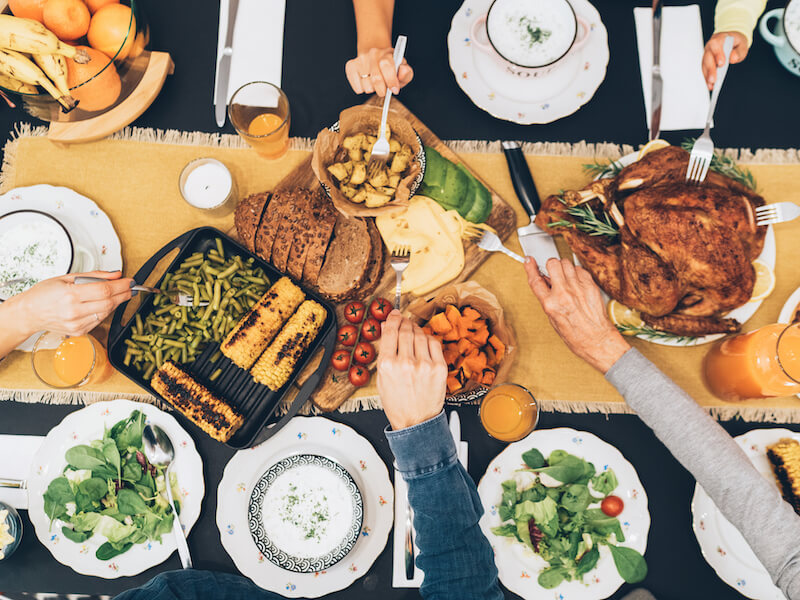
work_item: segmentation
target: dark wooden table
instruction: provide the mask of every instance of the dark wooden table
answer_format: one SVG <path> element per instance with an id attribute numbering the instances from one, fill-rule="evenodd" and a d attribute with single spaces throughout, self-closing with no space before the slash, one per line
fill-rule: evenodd
<path id="1" fill-rule="evenodd" d="M 401 100 L 444 139 L 519 139 L 538 141 L 642 143 L 647 136 L 631 8 L 648 2 L 629 3 L 621 0 L 594 0 L 608 30 L 611 56 L 607 77 L 591 101 L 574 115 L 548 125 L 522 126 L 494 119 L 471 104 L 458 87 L 448 65 L 446 39 L 450 21 L 460 2 L 448 0 L 397 0 L 395 31 L 410 35 L 407 57 L 416 70 L 415 81 L 401 93 Z M 635 465 L 648 495 L 652 521 L 646 555 L 650 571 L 643 585 L 660 599 L 739 598 L 743 597 L 721 581 L 703 559 L 691 528 L 690 502 L 695 483 L 637 417 L 544 413 L 540 427 L 567 426 L 592 432 L 620 449 Z M 291 0 L 287 3 L 282 84 L 292 103 L 292 135 L 313 136 L 324 125 L 334 120 L 342 108 L 360 101 L 347 87 L 342 65 L 355 51 L 351 0 Z M 216 1 L 171 2 L 141 0 L 150 19 L 153 48 L 170 51 L 177 66 L 156 103 L 134 125 L 138 126 L 216 132 L 212 103 L 218 10 Z M 777 63 L 770 47 L 757 35 L 747 62 L 730 69 L 716 115 L 715 142 L 724 147 L 795 147 L 800 136 L 800 122 L 795 112 L 800 82 Z M 158 572 L 181 567 L 176 556 L 138 577 L 105 580 L 78 575 L 56 562 L 38 542 L 24 512 L 26 534 L 19 550 L 10 560 L 0 563 L 0 592 L 115 593 L 142 584 Z M 221 546 L 215 522 L 216 488 L 232 451 L 199 434 L 194 436 L 204 463 L 207 493 L 200 518 L 188 541 L 198 568 L 235 572 L 234 565 Z M 44 434 L 77 407 L 35 405 L 0 402 L 0 433 Z M 391 555 L 388 546 L 367 575 L 331 598 L 368 599 L 379 595 L 387 600 L 417 598 L 417 591 L 391 589 Z M 503 446 L 482 433 L 475 408 L 460 408 L 464 438 L 470 441 L 470 473 L 477 480 Z M 388 465 L 392 459 L 382 432 L 386 418 L 378 411 L 330 416 L 349 425 L 371 441 Z M 0 129 L 10 133 L 17 122 L 33 120 L 21 112 L 4 109 L 0 114 Z M 733 436 L 766 425 L 736 421 L 722 424 Z M 713 1 L 700 1 L 706 37 L 712 30 Z M 691 132 L 666 132 L 663 136 L 676 143 Z M 619 598 L 632 588 L 624 585 L 613 598 Z M 536 360 L 536 356 L 521 356 L 520 360 Z M 14 458 L 2 456 L 1 464 Z M 234 133 L 228 124 L 223 131 Z"/>

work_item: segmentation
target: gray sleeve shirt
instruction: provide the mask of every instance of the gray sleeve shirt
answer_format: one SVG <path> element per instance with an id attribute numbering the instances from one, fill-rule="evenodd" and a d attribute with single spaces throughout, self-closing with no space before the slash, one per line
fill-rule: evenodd
<path id="1" fill-rule="evenodd" d="M 800 518 L 789 504 L 783 500 L 776 485 L 762 477 L 739 446 L 724 429 L 685 392 L 635 349 L 630 349 L 611 367 L 606 377 L 679 462 L 694 476 L 726 518 L 741 532 L 776 584 L 790 600 L 800 600 Z"/>

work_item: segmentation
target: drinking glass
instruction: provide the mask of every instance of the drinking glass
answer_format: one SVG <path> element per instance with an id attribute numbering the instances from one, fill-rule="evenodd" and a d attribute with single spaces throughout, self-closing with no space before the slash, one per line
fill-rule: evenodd
<path id="1" fill-rule="evenodd" d="M 59 389 L 69 389 L 104 382 L 113 372 L 105 349 L 97 339 L 90 335 L 71 337 L 67 335 L 53 332 L 44 332 L 35 343 L 32 353 L 32 361 L 34 372 L 41 381 L 51 387 Z"/>
<path id="2" fill-rule="evenodd" d="M 755 331 L 726 338 L 717 343 L 707 354 L 704 361 L 704 374 L 707 386 L 713 394 L 725 400 L 734 401 L 750 398 L 762 398 L 783 396 L 800 393 L 800 323 L 788 324 L 776 324 L 768 325 Z"/>
<path id="3" fill-rule="evenodd" d="M 480 409 L 480 417 L 482 425 L 488 434 L 496 439 L 506 442 L 513 442 L 521 440 L 532 432 L 538 423 L 539 413 L 538 405 L 532 393 L 521 385 L 510 383 L 505 383 L 494 387 L 487 393 L 482 402 Z"/>
<path id="4" fill-rule="evenodd" d="M 268 82 L 258 81 L 245 84 L 234 93 L 228 107 L 229 118 L 239 135 L 261 156 L 268 159 L 276 159 L 282 157 L 289 149 L 290 108 L 288 99 L 281 89 Z"/>

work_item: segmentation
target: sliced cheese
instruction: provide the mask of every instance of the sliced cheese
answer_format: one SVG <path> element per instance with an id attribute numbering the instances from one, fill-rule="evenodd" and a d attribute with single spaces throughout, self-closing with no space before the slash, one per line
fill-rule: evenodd
<path id="1" fill-rule="evenodd" d="M 407 245 L 411 248 L 410 264 L 403 274 L 402 292 L 409 292 L 415 295 L 423 295 L 447 283 L 459 275 L 464 267 L 464 251 L 460 236 L 460 224 L 439 205 L 428 197 L 415 196 L 404 213 L 396 213 L 376 217 L 376 224 L 388 248 Z"/>

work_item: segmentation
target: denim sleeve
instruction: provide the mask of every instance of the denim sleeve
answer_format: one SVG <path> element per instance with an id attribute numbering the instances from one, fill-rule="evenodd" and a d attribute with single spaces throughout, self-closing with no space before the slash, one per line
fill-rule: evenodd
<path id="1" fill-rule="evenodd" d="M 400 471 L 409 488 L 409 502 L 414 511 L 414 523 L 420 552 L 416 565 L 425 573 L 420 593 L 427 600 L 502 600 L 503 595 L 499 588 L 493 550 L 478 525 L 483 509 L 474 483 L 457 459 L 456 448 L 443 411 L 437 417 L 418 425 L 398 431 L 387 431 L 386 435 Z"/>
<path id="2" fill-rule="evenodd" d="M 240 576 L 224 573 L 188 569 L 184 570 L 165 572 L 155 577 L 142 587 L 129 590 L 115 597 L 114 600 L 195 600 L 207 598 L 217 600 L 282 600 L 281 596 L 261 589 L 250 581 Z"/>

